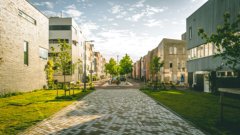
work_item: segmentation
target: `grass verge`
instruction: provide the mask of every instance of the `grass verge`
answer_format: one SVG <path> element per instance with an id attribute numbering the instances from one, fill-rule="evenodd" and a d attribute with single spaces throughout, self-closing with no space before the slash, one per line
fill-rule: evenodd
<path id="1" fill-rule="evenodd" d="M 90 90 L 85 91 L 87 92 L 82 92 L 82 90 L 75 90 L 75 94 L 74 95 L 62 96 L 64 95 L 64 91 L 63 90 L 59 90 L 59 97 L 56 98 L 56 90 L 39 90 L 32 92 L 24 93 L 20 95 L 12 96 L 10 97 L 0 98 L 0 135 L 4 135 L 9 134 L 9 135 L 16 134 L 20 132 L 42 120 L 52 115 L 68 105 L 79 99 L 83 97 L 91 92 Z"/>
<path id="2" fill-rule="evenodd" d="M 240 110 L 235 108 L 225 107 L 224 108 L 224 121 L 220 123 L 220 111 L 219 96 L 201 92 L 197 92 L 188 90 L 186 91 L 172 90 L 161 91 L 141 90 L 145 93 L 154 99 L 160 102 L 171 109 L 172 110 L 180 115 L 184 118 L 190 121 L 202 129 L 206 131 L 211 134 L 236 134 L 236 135 L 240 133 Z M 224 102 L 229 104 L 240 105 L 240 100 L 236 98 L 224 97 Z"/>

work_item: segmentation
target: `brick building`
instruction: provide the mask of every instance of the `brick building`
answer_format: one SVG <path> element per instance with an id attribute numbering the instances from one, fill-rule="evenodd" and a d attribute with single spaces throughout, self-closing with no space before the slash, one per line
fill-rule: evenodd
<path id="1" fill-rule="evenodd" d="M 1 12 L 0 17 L 0 67 L 0 95 L 8 92 L 25 91 L 30 91 L 36 89 L 41 89 L 46 83 L 46 76 L 44 70 L 44 68 L 47 62 L 49 45 L 48 44 L 48 18 L 45 16 L 29 3 L 25 0 L 0 0 L 0 8 Z"/>

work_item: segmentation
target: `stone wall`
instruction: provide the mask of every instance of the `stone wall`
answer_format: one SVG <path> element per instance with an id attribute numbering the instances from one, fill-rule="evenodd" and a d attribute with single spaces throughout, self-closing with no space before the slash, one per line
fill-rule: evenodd
<path id="1" fill-rule="evenodd" d="M 39 46 L 48 50 L 48 18 L 41 13 L 25 0 L 0 0 L 0 12 L 1 10 L 0 19 L 0 56 L 1 60 L 0 67 L 0 95 L 7 92 L 26 91 L 30 91 L 36 89 L 41 89 L 46 83 L 46 76 L 44 71 L 44 67 L 48 61 L 39 57 Z M 24 64 L 24 41 L 26 41 L 30 44 L 28 45 L 29 53 L 28 58 L 29 64 L 27 65 Z M 25 13 L 21 17 L 19 14 L 20 10 Z M 31 21 L 36 20 L 33 22 Z"/>

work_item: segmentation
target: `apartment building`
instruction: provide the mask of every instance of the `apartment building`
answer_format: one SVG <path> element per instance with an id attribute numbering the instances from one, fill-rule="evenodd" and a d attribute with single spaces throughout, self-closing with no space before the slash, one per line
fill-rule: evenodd
<path id="1" fill-rule="evenodd" d="M 105 71 L 104 73 L 106 61 L 100 53 L 101 52 L 94 52 L 94 57 L 95 55 L 94 60 L 94 66 L 95 66 L 94 70 L 95 74 L 99 79 L 103 79 L 105 76 Z"/>
<path id="2" fill-rule="evenodd" d="M 86 55 L 86 76 L 90 76 L 92 74 L 90 73 L 95 74 L 94 72 L 95 66 L 94 61 L 95 63 L 94 58 L 94 45 L 90 42 L 86 42 L 86 47 L 85 45 L 86 49 L 85 47 Z"/>
<path id="3" fill-rule="evenodd" d="M 225 63 L 220 57 L 213 57 L 216 53 L 216 47 L 212 43 L 208 43 L 199 36 L 198 35 L 198 29 L 203 28 L 207 34 L 211 34 L 216 32 L 217 26 L 223 24 L 224 20 L 223 21 L 223 16 L 225 12 L 229 12 L 231 17 L 231 21 L 237 20 L 237 15 L 240 10 L 240 0 L 208 0 L 207 2 L 191 15 L 187 18 L 186 22 L 187 22 L 186 26 L 187 30 L 186 37 L 187 35 L 187 41 L 188 59 L 187 63 L 189 82 L 190 87 L 193 87 L 194 89 L 206 92 L 210 92 L 214 90 L 210 86 L 212 82 L 209 81 L 210 76 L 214 78 L 217 77 L 212 81 L 216 81 L 215 83 L 222 87 L 239 87 L 239 81 L 233 80 L 229 81 L 228 77 L 234 77 L 235 75 L 233 71 L 226 67 L 222 67 L 221 71 L 216 69 Z M 220 82 L 225 79 L 224 83 Z"/>
<path id="4" fill-rule="evenodd" d="M 160 72 L 159 77 L 160 79 L 161 77 L 161 81 L 169 83 L 170 82 L 176 83 L 179 84 L 179 83 L 187 85 L 187 71 L 186 64 L 187 58 L 186 45 L 186 41 L 183 40 L 171 39 L 164 38 L 159 44 L 156 50 L 155 55 L 157 54 L 157 56 L 161 58 L 161 61 L 164 61 L 164 64 Z"/>
<path id="5" fill-rule="evenodd" d="M 46 83 L 46 76 L 44 70 L 48 57 L 48 18 L 45 16 L 29 3 L 25 0 L 1 0 L 0 3 L 0 61 L 0 94 L 11 92 L 22 91 L 30 91 L 36 89 L 41 89 Z"/>
<path id="6" fill-rule="evenodd" d="M 133 73 L 135 78 L 137 79 L 141 79 L 145 81 L 155 81 L 155 75 L 153 78 L 150 68 L 150 64 L 152 60 L 155 56 L 161 58 L 160 61 L 164 61 L 164 66 L 163 66 L 158 74 L 158 77 L 161 82 L 169 83 L 172 82 L 176 84 L 188 85 L 187 84 L 187 75 L 186 62 L 187 58 L 186 47 L 186 41 L 183 40 L 171 39 L 164 38 L 159 44 L 157 47 L 152 50 L 148 52 L 148 54 L 140 58 L 140 60 L 135 62 L 134 67 Z"/>
<path id="7" fill-rule="evenodd" d="M 74 71 L 70 70 L 70 71 L 66 76 L 66 81 L 69 82 L 81 80 L 82 80 L 83 70 L 83 48 L 85 39 L 79 27 L 73 18 L 64 18 L 56 17 L 52 17 L 50 18 L 49 19 L 49 46 L 55 48 L 54 53 L 60 51 L 58 45 L 58 40 L 65 40 L 71 47 L 70 53 L 71 55 L 72 64 L 76 64 Z M 64 81 L 64 77 L 62 73 L 60 72 L 55 72 L 54 77 L 55 80 L 58 80 L 58 82 L 62 82 Z M 54 55 L 52 51 L 49 52 L 50 59 L 52 55 Z"/>

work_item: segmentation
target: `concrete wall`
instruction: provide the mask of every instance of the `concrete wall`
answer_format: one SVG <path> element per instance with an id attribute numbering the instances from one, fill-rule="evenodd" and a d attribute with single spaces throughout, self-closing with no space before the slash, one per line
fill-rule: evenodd
<path id="1" fill-rule="evenodd" d="M 204 43 L 205 43 L 205 40 L 201 39 L 198 35 L 198 30 L 199 28 L 203 28 L 207 34 L 210 34 L 216 32 L 217 26 L 221 24 L 223 24 L 223 16 L 225 12 L 229 12 L 231 16 L 231 21 L 236 20 L 237 18 L 237 14 L 239 13 L 240 7 L 240 1 L 238 0 L 210 0 L 207 2 L 191 15 L 187 18 L 187 25 L 186 29 L 187 37 L 188 49 L 195 47 Z M 189 39 L 189 27 L 192 27 L 192 39 Z"/>
<path id="2" fill-rule="evenodd" d="M 210 0 L 207 2 L 190 16 L 187 19 L 187 30 L 186 28 L 187 34 L 187 49 L 190 49 L 196 47 L 205 43 L 206 41 L 202 39 L 198 36 L 198 32 L 199 28 L 203 28 L 205 32 L 209 35 L 216 32 L 217 26 L 223 24 L 223 16 L 225 12 L 229 12 L 231 17 L 230 21 L 232 22 L 236 20 L 237 18 L 237 14 L 239 13 L 240 9 L 240 1 L 238 0 Z M 209 71 L 214 70 L 221 65 L 223 61 L 219 58 L 215 58 L 212 56 L 208 56 L 210 57 L 206 57 L 193 60 L 189 60 L 187 63 L 188 70 L 189 72 L 202 71 Z M 190 40 L 189 35 L 189 28 L 192 27 L 192 37 Z M 229 69 L 224 69 L 227 70 L 231 70 Z"/>
<path id="3" fill-rule="evenodd" d="M 0 12 L 1 10 L 0 19 L 0 57 L 2 62 L 0 64 L 0 93 L 20 91 L 30 91 L 36 89 L 41 89 L 46 83 L 46 78 L 44 70 L 47 61 L 39 57 L 39 47 L 43 48 L 48 49 L 48 18 L 41 13 L 37 10 L 25 0 L 0 0 Z M 29 44 L 28 49 L 29 47 L 29 64 L 27 65 L 24 64 L 24 41 L 27 41 Z M 36 24 L 31 22 L 25 18 L 19 15 L 19 10 L 23 11 L 26 14 L 33 19 L 36 20 Z"/>

